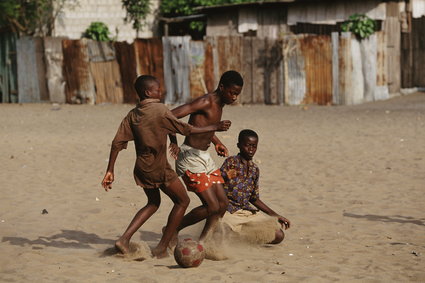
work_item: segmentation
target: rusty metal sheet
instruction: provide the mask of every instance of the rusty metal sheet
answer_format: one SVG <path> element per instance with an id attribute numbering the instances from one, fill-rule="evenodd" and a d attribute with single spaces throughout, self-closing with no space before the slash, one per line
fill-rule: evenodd
<path id="1" fill-rule="evenodd" d="M 27 103 L 45 101 L 49 99 L 46 85 L 44 55 L 43 42 L 41 38 L 31 37 L 21 37 L 16 41 L 17 57 L 18 89 L 18 99 L 20 103 Z"/>
<path id="2" fill-rule="evenodd" d="M 165 103 L 170 104 L 190 102 L 190 88 L 189 84 L 190 64 L 190 37 L 186 36 L 180 37 L 178 36 L 162 37 L 163 46 L 164 70 L 164 78 L 167 92 L 165 98 Z"/>
<path id="3" fill-rule="evenodd" d="M 66 102 L 69 103 L 79 104 L 84 103 L 95 104 L 95 90 L 92 76 L 90 70 L 89 63 L 89 59 L 87 47 L 87 39 L 82 39 L 80 40 L 63 40 L 62 44 L 64 56 L 64 76 L 66 83 L 65 91 L 66 95 Z"/>
<path id="4" fill-rule="evenodd" d="M 134 83 L 137 77 L 137 66 L 136 55 L 135 51 L 134 44 L 130 44 L 126 42 L 115 42 L 114 46 L 115 48 L 117 61 L 119 65 L 120 70 L 121 80 L 123 91 L 123 103 L 129 103 L 133 104 L 138 101 L 138 97 L 134 87 Z"/>
<path id="5" fill-rule="evenodd" d="M 252 43 L 252 48 L 253 56 L 252 54 L 253 62 L 254 66 L 252 76 L 252 85 L 253 83 L 252 92 L 252 103 L 257 104 L 261 104 L 265 103 L 264 95 L 265 95 L 264 91 L 265 81 L 266 52 L 267 45 L 265 40 L 257 38 L 253 38 Z"/>
<path id="6" fill-rule="evenodd" d="M 388 82 L 387 82 L 390 93 L 399 93 L 401 86 L 401 75 L 400 52 L 400 48 L 401 32 L 400 21 L 397 13 L 397 16 L 389 17 L 384 21 L 385 28 L 387 55 L 387 78 Z M 396 6 L 393 2 L 391 6 Z M 422 33 L 424 31 L 422 28 Z"/>
<path id="7" fill-rule="evenodd" d="M 47 86 L 51 103 L 52 102 L 61 103 L 66 103 L 65 88 L 65 82 L 63 74 L 63 59 L 62 40 L 65 38 L 49 37 L 45 37 L 44 40 L 44 51 L 46 66 L 46 72 Z"/>
<path id="8" fill-rule="evenodd" d="M 413 81 L 413 85 L 417 87 L 425 87 L 425 78 L 423 70 L 424 70 L 425 62 L 425 17 L 419 18 L 412 18 L 412 42 L 411 49 L 412 47 L 413 71 L 413 75 L 412 77 Z"/>
<path id="9" fill-rule="evenodd" d="M 327 35 L 316 35 L 314 36 L 304 36 L 300 38 L 300 47 L 305 59 L 306 85 L 306 94 L 303 103 L 307 104 L 312 103 L 323 105 L 332 104 L 332 49 L 331 38 Z"/>
<path id="10" fill-rule="evenodd" d="M 204 41 L 190 41 L 190 90 L 191 98 L 193 99 L 202 95 L 208 92 L 204 78 L 204 66 L 205 58 Z"/>
<path id="11" fill-rule="evenodd" d="M 264 87 L 263 85 L 264 93 L 264 104 L 277 104 L 281 103 L 281 98 L 283 95 L 283 88 L 280 87 L 283 81 L 283 74 L 282 70 L 283 62 L 283 58 L 282 41 L 280 40 L 268 38 L 269 39 L 264 39 L 265 43 L 264 62 Z"/>
<path id="12" fill-rule="evenodd" d="M 96 104 L 109 103 L 123 103 L 123 92 L 121 84 L 121 77 L 118 64 L 116 60 L 111 61 L 101 62 L 90 62 L 90 68 L 93 78 L 96 89 L 96 98 L 95 100 Z"/>
<path id="13" fill-rule="evenodd" d="M 206 87 L 208 92 L 213 92 L 216 88 L 217 82 L 215 78 L 214 71 L 214 67 L 213 44 L 210 40 L 206 39 L 207 40 L 204 40 L 205 59 L 204 64 L 204 79 Z"/>
<path id="14" fill-rule="evenodd" d="M 164 67 L 163 63 L 164 59 L 163 54 L 163 46 L 161 38 L 151 38 L 147 39 L 136 39 L 134 42 L 134 46 L 136 54 L 137 62 L 137 74 L 139 75 L 148 74 L 154 76 L 159 80 L 160 84 L 162 90 L 164 95 L 166 91 L 164 81 Z"/>
<path id="15" fill-rule="evenodd" d="M 115 60 L 115 51 L 113 42 L 104 42 L 100 41 L 88 40 L 87 44 L 89 57 L 90 62 L 103 62 Z"/>

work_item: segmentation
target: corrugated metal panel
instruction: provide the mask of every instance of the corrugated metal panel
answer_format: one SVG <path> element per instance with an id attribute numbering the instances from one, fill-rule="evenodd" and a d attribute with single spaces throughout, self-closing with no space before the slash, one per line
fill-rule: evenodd
<path id="1" fill-rule="evenodd" d="M 63 75 L 63 57 L 62 42 L 63 38 L 46 37 L 44 40 L 44 50 L 46 65 L 46 74 L 47 84 L 50 100 L 52 102 L 65 103 L 66 99 L 65 92 L 65 81 Z"/>
<path id="2" fill-rule="evenodd" d="M 315 103 L 315 104 L 324 105 L 330 104 L 332 101 L 332 47 L 330 36 L 324 35 L 319 35 L 317 36 L 301 36 L 299 39 L 301 48 L 305 61 L 306 87 L 306 94 L 303 101 L 304 104 Z"/>
<path id="3" fill-rule="evenodd" d="M 165 99 L 165 103 L 170 104 L 190 102 L 189 72 L 190 73 L 190 36 L 185 36 L 183 37 L 162 37 L 164 60 L 164 76 L 167 93 Z"/>
<path id="4" fill-rule="evenodd" d="M 0 82 L 1 102 L 5 103 L 18 101 L 17 93 L 17 71 L 16 48 L 16 41 L 17 37 L 15 33 L 0 33 Z"/>
<path id="5" fill-rule="evenodd" d="M 64 55 L 64 76 L 66 83 L 65 92 L 66 90 L 66 103 L 76 103 L 78 104 L 83 103 L 95 104 L 95 90 L 93 80 L 89 66 L 89 59 L 87 47 L 87 42 L 86 38 L 81 40 L 63 40 L 62 43 Z"/>
<path id="6" fill-rule="evenodd" d="M 387 66 L 388 62 L 387 57 L 387 50 L 386 36 L 384 32 L 377 32 L 376 35 L 377 40 L 376 57 L 376 83 L 377 87 L 374 95 L 374 99 L 376 100 L 389 99 L 389 92 L 387 82 L 387 73 L 389 70 Z"/>
<path id="7" fill-rule="evenodd" d="M 105 42 L 90 40 L 89 39 L 87 43 L 89 58 L 90 62 L 103 62 L 115 60 L 115 51 L 114 47 L 113 42 Z"/>
<path id="8" fill-rule="evenodd" d="M 300 44 L 297 38 L 293 36 L 289 36 L 284 39 L 283 51 L 284 57 L 285 90 L 285 103 L 291 105 L 297 105 L 301 103 L 304 99 L 306 92 L 306 85 L 305 62 L 301 52 Z"/>
<path id="9" fill-rule="evenodd" d="M 137 77 L 137 66 L 136 55 L 135 51 L 134 44 L 129 44 L 126 42 L 115 42 L 116 57 L 119 65 L 122 83 L 123 93 L 123 103 L 129 103 L 133 104 L 138 101 L 138 97 L 136 92 L 134 88 L 134 83 Z"/>
<path id="10" fill-rule="evenodd" d="M 375 97 L 377 76 L 377 39 L 376 34 L 372 34 L 367 38 L 361 40 L 360 43 L 361 55 L 362 69 L 362 73 L 364 80 L 364 96 L 363 98 L 365 102 L 374 101 Z"/>
<path id="11" fill-rule="evenodd" d="M 417 19 L 412 19 L 412 36 L 413 70 L 413 85 L 417 87 L 425 87 L 425 76 L 423 72 L 425 64 L 425 16 Z"/>
<path id="12" fill-rule="evenodd" d="M 351 88 L 349 92 L 347 92 L 348 96 L 346 96 L 345 104 L 348 105 L 361 104 L 364 100 L 364 79 L 362 69 L 361 55 L 360 44 L 358 40 L 352 37 L 351 42 L 351 54 L 352 62 L 351 77 L 352 83 Z"/>
<path id="13" fill-rule="evenodd" d="M 159 38 L 152 38 L 148 39 L 135 39 L 134 45 L 136 53 L 137 63 L 137 73 L 140 75 L 147 74 L 155 76 L 159 81 L 164 95 L 166 91 L 164 81 L 163 48 L 162 40 Z"/>
<path id="14" fill-rule="evenodd" d="M 332 45 L 332 103 L 336 105 L 342 104 L 340 96 L 339 83 L 339 33 L 334 31 L 331 35 Z"/>
<path id="15" fill-rule="evenodd" d="M 48 100 L 48 96 L 46 84 L 45 71 L 45 67 L 43 57 L 44 50 L 43 49 L 43 43 L 41 38 L 23 37 L 17 40 L 17 61 L 18 67 L 17 71 L 19 75 L 18 78 L 18 87 L 19 91 L 18 98 L 20 103 L 25 103 L 38 102 Z"/>
<path id="16" fill-rule="evenodd" d="M 190 72 L 190 91 L 192 99 L 200 96 L 208 92 L 206 86 L 204 78 L 204 66 L 205 58 L 204 41 L 190 41 L 190 48 L 191 52 L 190 55 L 191 59 Z"/>

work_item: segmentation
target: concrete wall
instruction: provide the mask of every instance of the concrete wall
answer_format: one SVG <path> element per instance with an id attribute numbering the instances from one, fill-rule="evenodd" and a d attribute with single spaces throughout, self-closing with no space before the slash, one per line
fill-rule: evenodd
<path id="1" fill-rule="evenodd" d="M 136 31 L 133 29 L 131 24 L 124 24 L 124 18 L 127 12 L 122 7 L 121 0 L 76 0 L 68 2 L 78 3 L 68 5 L 64 10 L 57 18 L 55 24 L 55 28 L 53 36 L 58 37 L 67 37 L 71 39 L 80 39 L 82 34 L 87 28 L 91 22 L 100 21 L 108 25 L 112 38 L 117 35 L 116 30 L 118 30 L 117 41 L 125 41 L 132 42 L 136 35 Z M 159 4 L 159 0 L 151 0 L 152 15 L 148 16 L 147 24 L 142 31 L 139 32 L 139 37 L 143 38 L 157 36 L 158 34 L 158 26 L 155 20 L 154 14 L 157 12 Z"/>

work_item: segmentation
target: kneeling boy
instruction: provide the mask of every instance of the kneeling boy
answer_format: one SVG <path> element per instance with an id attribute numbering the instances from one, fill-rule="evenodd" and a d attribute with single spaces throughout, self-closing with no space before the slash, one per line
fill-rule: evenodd
<path id="1" fill-rule="evenodd" d="M 284 240 L 284 234 L 281 228 L 290 228 L 290 221 L 284 217 L 279 215 L 269 207 L 260 199 L 259 192 L 259 167 L 251 160 L 256 153 L 258 142 L 258 135 L 252 130 L 247 129 L 240 132 L 237 145 L 240 151 L 238 155 L 227 158 L 220 169 L 225 182 L 224 187 L 229 203 L 227 210 L 222 221 L 230 227 L 235 233 L 242 233 L 243 227 L 261 226 L 261 223 L 269 222 L 271 227 L 269 235 L 265 235 L 268 231 L 262 231 L 264 243 L 277 244 Z M 266 214 L 258 213 L 258 209 Z M 249 204 L 251 203 L 256 207 L 254 208 Z"/>

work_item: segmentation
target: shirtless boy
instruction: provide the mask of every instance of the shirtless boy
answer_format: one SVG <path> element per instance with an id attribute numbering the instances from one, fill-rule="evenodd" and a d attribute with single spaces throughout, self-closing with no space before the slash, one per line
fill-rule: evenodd
<path id="1" fill-rule="evenodd" d="M 193 133 L 186 137 L 179 151 L 174 149 L 176 141 L 172 139 L 171 148 L 172 153 L 177 154 L 176 167 L 177 174 L 181 176 L 189 190 L 195 192 L 203 204 L 195 208 L 186 215 L 179 226 L 177 232 L 206 218 L 206 223 L 201 233 L 199 240 L 203 241 L 225 211 L 227 207 L 228 202 L 222 186 L 223 180 L 221 176 L 220 171 L 207 151 L 212 141 L 215 146 L 217 154 L 224 157 L 228 155 L 228 150 L 220 141 L 212 131 L 207 133 L 199 134 Z M 235 102 L 243 87 L 243 80 L 240 74 L 235 71 L 227 71 L 222 75 L 217 89 L 196 99 L 189 103 L 179 106 L 171 111 L 177 118 L 181 118 L 190 115 L 188 123 L 194 126 L 202 127 L 216 124 L 221 119 L 224 106 Z"/>
<path id="2" fill-rule="evenodd" d="M 249 223 L 260 225 L 261 221 L 271 223 L 269 231 L 263 224 L 264 231 L 261 232 L 268 237 L 269 244 L 277 244 L 283 241 L 284 237 L 284 233 L 281 228 L 286 229 L 290 227 L 290 221 L 277 213 L 268 206 L 260 199 L 259 190 L 259 167 L 251 160 L 256 153 L 258 142 L 258 134 L 252 130 L 246 129 L 240 132 L 237 145 L 239 149 L 239 155 L 228 157 L 224 162 L 221 168 L 221 172 L 225 182 L 224 187 L 229 203 L 227 210 L 223 218 L 223 223 L 227 224 L 234 232 L 241 233 L 243 225 Z M 250 205 L 250 203 L 255 206 L 255 208 Z M 263 213 L 258 212 L 260 209 Z"/>
<path id="3" fill-rule="evenodd" d="M 183 185 L 180 181 L 168 162 L 166 157 L 167 145 L 167 135 L 173 133 L 179 133 L 183 135 L 200 134 L 208 132 L 212 134 L 216 131 L 226 131 L 230 126 L 230 121 L 222 121 L 218 119 L 205 126 L 198 127 L 187 124 L 177 119 L 164 104 L 160 103 L 161 95 L 159 81 L 153 76 L 145 75 L 137 78 L 135 82 L 135 88 L 140 100 L 139 104 L 127 114 L 120 125 L 112 143 L 107 171 L 101 184 L 106 191 L 111 190 L 111 185 L 114 180 L 114 165 L 119 152 L 127 147 L 128 141 L 134 140 L 135 148 L 137 156 L 134 169 L 134 177 L 136 184 L 142 187 L 147 197 L 147 204 L 141 209 L 137 213 L 122 236 L 115 242 L 115 247 L 124 254 L 129 253 L 129 243 L 132 236 L 157 210 L 160 204 L 160 189 L 173 201 L 174 205 L 170 213 L 160 242 L 152 251 L 153 256 L 160 258 L 167 256 L 167 248 L 170 240 L 183 217 L 190 200 Z"/>

